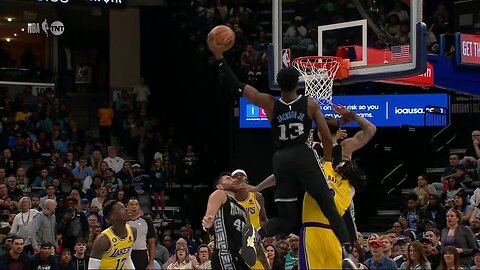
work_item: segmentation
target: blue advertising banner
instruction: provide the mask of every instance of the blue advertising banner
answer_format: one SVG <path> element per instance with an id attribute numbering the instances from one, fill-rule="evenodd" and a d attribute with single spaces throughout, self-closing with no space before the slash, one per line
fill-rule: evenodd
<path id="1" fill-rule="evenodd" d="M 333 96 L 333 103 L 345 106 L 359 115 L 369 120 L 378 127 L 395 127 L 404 125 L 415 126 L 424 126 L 424 114 L 434 112 L 445 115 L 448 114 L 449 102 L 449 96 L 446 94 L 412 94 L 408 95 L 370 95 L 348 96 Z M 270 128 L 270 124 L 263 109 L 250 103 L 244 98 L 240 98 L 240 128 Z M 321 109 L 325 116 L 340 118 L 340 116 L 333 111 L 330 105 L 321 105 Z M 445 121 L 432 123 L 438 126 L 444 126 L 448 124 L 445 117 Z M 357 123 L 349 123 L 341 127 L 354 127 Z"/>

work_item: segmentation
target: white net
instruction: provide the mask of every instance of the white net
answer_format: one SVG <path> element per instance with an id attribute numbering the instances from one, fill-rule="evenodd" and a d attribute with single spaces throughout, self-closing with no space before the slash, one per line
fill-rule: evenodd
<path id="1" fill-rule="evenodd" d="M 332 91 L 334 78 L 342 62 L 342 58 L 336 57 L 308 56 L 306 57 L 300 57 L 293 60 L 292 64 L 301 74 L 305 83 L 305 95 L 313 98 L 317 100 L 322 104 L 330 104 L 332 99 Z"/>

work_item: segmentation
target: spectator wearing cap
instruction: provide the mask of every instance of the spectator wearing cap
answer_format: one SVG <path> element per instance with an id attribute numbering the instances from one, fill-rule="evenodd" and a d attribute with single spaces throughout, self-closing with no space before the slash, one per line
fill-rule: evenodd
<path id="1" fill-rule="evenodd" d="M 109 168 L 111 168 L 117 173 L 121 170 L 125 161 L 123 158 L 117 156 L 117 154 L 115 146 L 110 146 L 107 148 L 108 156 L 104 160 L 108 165 Z"/>
<path id="2" fill-rule="evenodd" d="M 81 200 L 80 211 L 84 213 L 86 215 L 84 216 L 89 216 L 90 212 L 89 207 L 90 209 L 90 200 L 89 202 L 88 198 L 84 198 L 82 199 Z"/>
<path id="3" fill-rule="evenodd" d="M 457 250 L 460 257 L 460 261 L 462 265 L 472 265 L 472 255 L 473 249 L 475 249 L 477 245 L 475 237 L 473 233 L 470 228 L 459 224 L 461 216 L 459 211 L 451 208 L 448 211 L 446 216 L 447 220 L 447 227 L 442 230 L 441 235 L 441 241 L 443 246 L 454 246 Z"/>
<path id="4" fill-rule="evenodd" d="M 401 265 L 401 269 L 407 269 L 405 270 L 416 269 L 426 269 L 424 270 L 432 269 L 431 266 L 430 262 L 427 260 L 423 246 L 420 242 L 414 241 L 409 246 L 408 259 Z"/>
<path id="5" fill-rule="evenodd" d="M 430 193 L 428 202 L 425 206 L 421 208 L 419 212 L 420 216 L 420 220 L 429 220 L 435 222 L 436 228 L 439 229 L 446 227 L 446 222 L 445 215 L 446 217 L 446 212 L 445 208 L 441 205 L 439 198 L 437 194 L 431 194 Z"/>
<path id="6" fill-rule="evenodd" d="M 63 247 L 73 250 L 74 244 L 77 238 L 82 238 L 86 239 L 88 236 L 88 222 L 86 217 L 82 211 L 76 210 L 77 200 L 74 198 L 67 198 L 67 204 L 66 209 L 62 216 L 62 218 L 58 228 L 58 232 L 62 235 Z"/>
<path id="7" fill-rule="evenodd" d="M 85 253 L 87 246 L 86 248 L 86 243 L 84 239 L 78 238 L 75 244 L 74 251 L 74 253 L 72 257 L 72 260 L 74 267 L 75 270 L 87 270 L 88 268 L 89 257 Z"/>
<path id="8" fill-rule="evenodd" d="M 397 268 L 400 268 L 403 263 L 408 260 L 408 255 L 409 239 L 406 237 L 402 235 L 403 236 L 398 236 L 395 241 L 395 245 L 398 246 L 399 251 L 399 255 L 397 256 L 393 259 L 397 266 Z"/>
<path id="9" fill-rule="evenodd" d="M 285 254 L 285 270 L 288 270 L 293 269 L 294 266 L 298 264 L 299 256 L 299 238 L 298 236 L 294 234 L 290 234 L 286 239 L 290 246 L 290 251 Z"/>
<path id="10" fill-rule="evenodd" d="M 287 29 L 284 36 L 284 42 L 286 47 L 297 45 L 305 38 L 307 37 L 308 31 L 304 25 L 303 27 L 302 17 L 298 16 L 295 16 L 293 20 L 292 25 L 288 28 Z"/>
<path id="11" fill-rule="evenodd" d="M 474 270 L 480 270 L 480 249 L 476 248 L 477 249 L 474 249 L 473 253 L 473 257 L 474 265 L 469 269 Z"/>
<path id="12" fill-rule="evenodd" d="M 34 230 L 38 233 L 35 234 L 37 245 L 34 250 L 39 250 L 42 243 L 52 243 L 55 247 L 58 245 L 56 239 L 57 234 L 56 233 L 56 218 L 55 213 L 57 205 L 56 201 L 51 199 L 47 199 L 44 203 L 43 210 L 35 220 L 36 224 L 35 223 L 36 229 Z"/>
<path id="13" fill-rule="evenodd" d="M 371 270 L 384 269 L 386 270 L 397 269 L 397 266 L 395 262 L 391 259 L 385 256 L 383 251 L 384 247 L 384 242 L 380 239 L 374 239 L 376 240 L 371 240 L 369 243 L 370 250 L 373 256 L 365 261 L 365 265 Z"/>
<path id="14" fill-rule="evenodd" d="M 52 255 L 52 248 L 54 247 L 52 243 L 42 243 L 41 246 L 40 252 L 35 254 L 31 257 L 31 269 L 45 269 L 56 270 L 60 269 L 58 258 L 56 256 Z"/>
<path id="15" fill-rule="evenodd" d="M 431 238 L 424 237 L 419 240 L 419 241 L 423 246 L 424 252 L 425 250 L 425 255 L 427 259 L 430 263 L 432 267 L 432 269 L 437 269 L 441 262 L 441 258 L 442 256 L 440 250 L 439 252 L 437 248 L 435 248 L 434 243 L 429 239 Z"/>
<path id="16" fill-rule="evenodd" d="M 31 268 L 30 262 L 30 258 L 25 254 L 24 249 L 24 238 L 17 236 L 11 236 L 11 246 L 7 253 L 0 257 L 0 269 L 7 269 L 24 270 L 37 269 L 35 268 Z"/>

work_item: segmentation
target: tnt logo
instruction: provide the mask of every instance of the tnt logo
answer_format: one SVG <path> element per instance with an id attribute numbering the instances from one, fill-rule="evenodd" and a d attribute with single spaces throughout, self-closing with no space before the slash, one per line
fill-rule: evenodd
<path id="1" fill-rule="evenodd" d="M 63 23 L 59 21 L 55 21 L 51 24 L 50 29 L 51 33 L 57 36 L 61 35 L 64 32 L 65 28 Z"/>

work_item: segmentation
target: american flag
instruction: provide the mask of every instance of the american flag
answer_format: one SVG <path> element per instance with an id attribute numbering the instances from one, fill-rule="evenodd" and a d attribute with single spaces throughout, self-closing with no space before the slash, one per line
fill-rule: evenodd
<path id="1" fill-rule="evenodd" d="M 409 61 L 411 60 L 410 49 L 410 45 L 406 44 L 408 45 L 404 45 L 392 46 L 391 48 L 392 58 L 392 62 L 402 62 Z"/>

